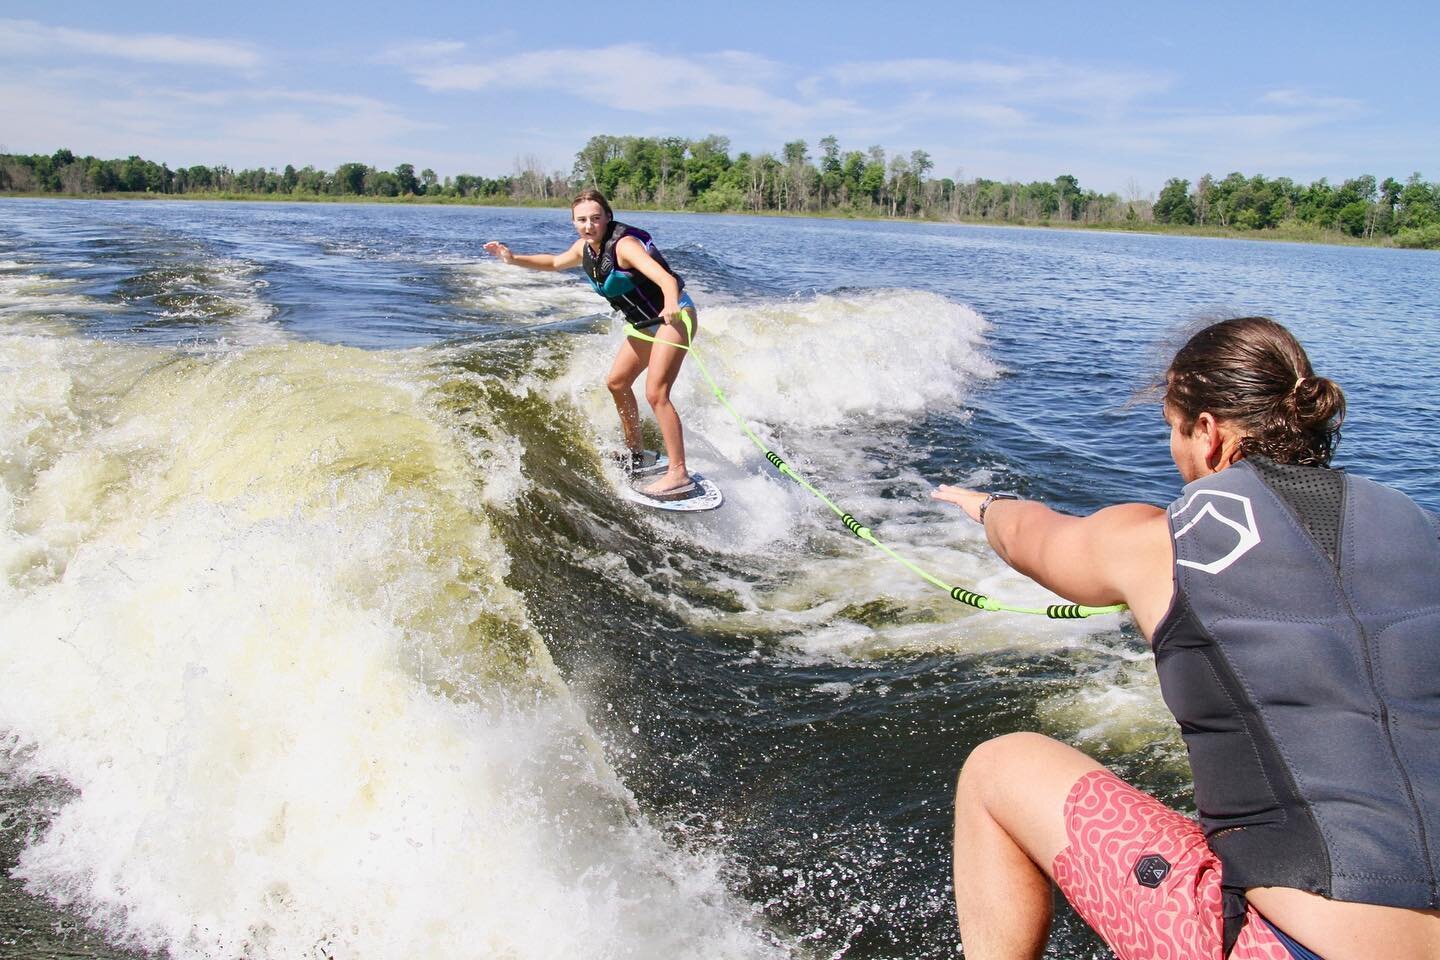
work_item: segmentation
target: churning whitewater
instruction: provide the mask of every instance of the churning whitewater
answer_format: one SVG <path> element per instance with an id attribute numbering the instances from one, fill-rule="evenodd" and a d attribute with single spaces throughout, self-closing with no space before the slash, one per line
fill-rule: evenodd
<path id="1" fill-rule="evenodd" d="M 11 260 L 4 265 L 6 328 L 0 336 L 0 367 L 18 378 L 2 412 L 5 599 L 0 646 L 7 667 L 0 707 L 10 782 L 58 780 L 67 792 L 42 834 L 23 849 L 13 875 L 30 891 L 72 909 L 121 945 L 178 956 L 415 956 L 779 956 L 783 939 L 727 888 L 721 851 L 678 847 L 641 816 L 559 674 L 520 594 L 506 584 L 507 550 L 486 516 L 532 493 L 520 439 L 485 409 L 488 390 L 537 401 L 573 419 L 581 457 L 607 442 L 611 416 L 592 381 L 613 334 L 583 334 L 543 350 L 513 379 L 474 368 L 474 349 L 368 351 L 284 337 L 249 266 L 211 261 L 152 271 L 121 286 L 154 299 L 140 327 L 177 322 L 201 336 L 169 346 L 88 336 L 69 316 L 104 319 L 123 307 Z M 880 408 L 899 418 L 947 398 L 941 371 L 964 357 L 984 326 L 972 312 L 914 293 L 926 309 L 950 312 L 955 336 L 927 384 L 884 373 L 873 397 L 838 389 L 833 367 L 806 358 L 814 326 L 847 340 L 855 379 L 882 339 L 870 314 L 906 306 L 876 295 L 827 298 L 750 315 L 720 306 L 706 320 L 715 368 L 736 383 L 736 402 L 807 434 L 834 430 L 856 412 Z M 708 410 L 693 429 L 732 486 L 739 509 L 720 522 L 666 531 L 652 518 L 636 518 L 673 547 L 738 553 L 791 544 L 805 511 Z M 794 348 L 745 371 L 745 344 L 767 331 Z M 719 581 L 764 616 L 763 584 Z M 612 555 L 574 558 L 609 565 Z"/>
<path id="2" fill-rule="evenodd" d="M 485 519 L 485 497 L 520 486 L 514 458 L 493 454 L 481 423 L 462 436 L 435 403 L 441 388 L 416 354 L 388 356 L 304 343 L 190 354 L 87 340 L 55 323 L 12 324 L 0 340 L 0 366 L 24 378 L 3 411 L 6 582 L 0 636 L 6 666 L 0 725 L 7 732 L 10 778 L 55 777 L 71 789 L 43 836 L 24 850 L 15 874 L 32 890 L 76 909 L 126 944 L 179 956 L 398 956 L 457 954 L 517 956 L 602 955 L 765 956 L 771 952 L 719 881 L 715 862 L 676 850 L 627 812 L 627 798 L 567 693 L 517 594 L 505 586 L 506 553 Z"/>

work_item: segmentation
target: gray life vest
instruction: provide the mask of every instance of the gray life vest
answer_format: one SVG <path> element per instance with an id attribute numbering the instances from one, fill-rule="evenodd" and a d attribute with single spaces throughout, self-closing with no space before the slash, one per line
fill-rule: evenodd
<path id="1" fill-rule="evenodd" d="M 1332 469 L 1278 465 L 1261 458 L 1250 458 L 1190 484 L 1167 510 L 1175 555 L 1175 601 L 1155 632 L 1154 647 L 1163 696 L 1180 724 L 1192 767 L 1196 803 L 1209 844 L 1223 862 L 1226 887 L 1282 886 L 1316 892 L 1334 899 L 1415 908 L 1440 908 L 1440 520 L 1397 491 Z"/>

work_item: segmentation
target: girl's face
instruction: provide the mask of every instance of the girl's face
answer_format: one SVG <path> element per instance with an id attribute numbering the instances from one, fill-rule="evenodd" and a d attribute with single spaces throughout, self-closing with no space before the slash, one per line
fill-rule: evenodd
<path id="1" fill-rule="evenodd" d="M 580 237 L 593 247 L 598 244 L 603 237 L 609 221 L 604 209 L 597 201 L 587 200 L 577 204 L 572 209 L 572 221 Z"/>

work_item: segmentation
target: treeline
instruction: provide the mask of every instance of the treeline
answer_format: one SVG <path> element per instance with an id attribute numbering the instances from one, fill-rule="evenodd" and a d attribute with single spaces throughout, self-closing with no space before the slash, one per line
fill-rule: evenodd
<path id="1" fill-rule="evenodd" d="M 196 194 L 238 194 L 328 197 L 376 197 L 433 196 L 493 198 L 509 198 L 515 194 L 515 177 L 488 178 L 463 174 L 441 182 L 433 170 L 424 169 L 417 175 L 412 164 L 401 164 L 390 172 L 359 163 L 344 163 L 331 173 L 308 165 L 301 168 L 233 170 L 227 166 L 192 166 L 175 169 L 135 156 L 124 159 L 101 160 L 92 156 L 77 157 L 66 148 L 49 155 L 0 155 L 0 190 L 65 194 L 142 193 L 175 195 Z"/>
<path id="2" fill-rule="evenodd" d="M 61 149 L 50 155 L 0 155 L 0 191 L 70 194 L 146 193 L 176 195 L 248 194 L 299 197 L 385 197 L 470 198 L 532 202 L 557 201 L 584 186 L 599 186 L 621 206 L 710 211 L 823 213 L 1032 222 L 1055 220 L 1096 223 L 1149 217 L 1148 202 L 1135 198 L 1127 205 L 1116 195 L 1084 190 L 1072 175 L 1026 184 L 978 179 L 965 183 L 930 176 L 934 164 L 926 150 L 890 155 L 880 146 L 842 152 L 835 137 L 821 139 L 819 157 L 813 157 L 805 140 L 786 143 L 781 154 L 743 152 L 732 159 L 728 138 L 713 136 L 701 139 L 596 136 L 577 155 L 572 172 L 545 172 L 533 157 L 519 164 L 511 175 L 491 178 L 466 174 L 440 179 L 433 170 L 401 164 L 391 171 L 348 162 L 329 172 L 311 166 L 239 170 L 199 165 L 174 169 L 137 156 L 106 160 Z"/>
<path id="3" fill-rule="evenodd" d="M 701 139 L 594 136 L 578 154 L 571 179 L 577 185 L 596 186 L 621 205 L 709 211 L 844 213 L 905 217 L 1024 221 L 1103 222 L 1142 215 L 1139 202 L 1128 208 L 1117 195 L 1083 190 L 1073 175 L 1025 184 L 978 179 L 967 183 L 928 176 L 935 165 L 926 150 L 888 155 L 882 146 L 843 152 L 835 136 L 820 139 L 818 155 L 812 156 L 806 140 L 787 142 L 779 154 L 742 152 L 732 159 L 728 138 L 712 136 Z"/>
<path id="4" fill-rule="evenodd" d="M 1399 246 L 1440 247 L 1440 186 L 1425 182 L 1417 172 L 1402 183 L 1390 177 L 1377 184 L 1376 178 L 1368 175 L 1346 180 L 1336 187 L 1323 178 L 1304 187 L 1285 177 L 1272 179 L 1233 173 L 1218 181 L 1208 174 L 1200 178 L 1192 190 L 1188 180 L 1169 179 L 1152 206 L 1155 222 L 1182 225 L 1211 225 L 1249 230 L 1273 229 L 1291 221 L 1335 230 L 1359 238 L 1393 237 Z"/>
<path id="5" fill-rule="evenodd" d="M 1296 224 L 1364 239 L 1392 237 L 1398 245 L 1440 247 L 1440 186 L 1428 184 L 1415 173 L 1403 185 L 1391 177 L 1379 184 L 1373 176 L 1356 177 L 1335 188 L 1323 179 L 1304 187 L 1287 178 L 1268 179 L 1232 173 L 1220 181 L 1206 173 L 1191 192 L 1187 180 L 1171 179 L 1153 202 L 1132 186 L 1128 198 L 1084 189 L 1073 175 L 1026 183 L 929 177 L 934 163 L 924 150 L 888 156 L 882 147 L 842 151 L 835 137 L 821 139 L 819 156 L 812 157 L 806 141 L 787 142 L 779 155 L 741 153 L 731 160 L 728 139 L 714 136 L 699 140 L 596 136 L 577 154 L 572 183 L 597 186 L 622 205 L 715 211 L 849 212 L 864 215 L 1020 223 L 1068 222 L 1097 224 L 1156 223 L 1247 230 L 1275 229 Z"/>
<path id="6" fill-rule="evenodd" d="M 930 176 L 935 165 L 926 150 L 889 154 L 880 146 L 844 151 L 834 136 L 821 139 L 814 154 L 805 140 L 790 141 L 777 153 L 731 153 L 728 137 L 712 136 L 699 139 L 593 136 L 577 154 L 572 170 L 546 172 L 534 157 L 516 163 L 513 174 L 493 178 L 468 174 L 443 177 L 407 163 L 386 171 L 360 163 L 343 163 L 332 172 L 310 166 L 244 170 L 199 165 L 175 169 L 140 158 L 103 160 L 62 149 L 51 155 L 0 155 L 0 191 L 81 194 L 127 193 L 276 196 L 296 198 L 405 197 L 486 202 L 557 203 L 586 185 L 600 188 L 621 207 L 725 212 L 841 214 L 1009 223 L 1158 224 L 1227 230 L 1285 230 L 1372 239 L 1391 238 L 1399 245 L 1440 247 L 1440 188 L 1412 175 L 1405 183 L 1362 176 L 1332 187 L 1324 178 L 1304 187 L 1289 179 L 1231 174 L 1219 181 L 1207 173 L 1191 188 L 1189 180 L 1171 178 L 1153 201 L 1132 184 L 1126 197 L 1084 189 L 1072 174 L 1030 183 Z"/>

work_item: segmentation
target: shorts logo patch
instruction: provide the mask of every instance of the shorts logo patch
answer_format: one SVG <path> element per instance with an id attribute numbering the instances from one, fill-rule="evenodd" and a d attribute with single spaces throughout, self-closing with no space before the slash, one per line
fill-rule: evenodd
<path id="1" fill-rule="evenodd" d="M 1134 868 L 1134 874 L 1138 882 L 1142 885 L 1149 888 L 1158 888 L 1163 881 L 1168 875 L 1171 869 L 1170 863 L 1158 854 L 1148 854 L 1139 859 Z"/>

